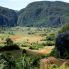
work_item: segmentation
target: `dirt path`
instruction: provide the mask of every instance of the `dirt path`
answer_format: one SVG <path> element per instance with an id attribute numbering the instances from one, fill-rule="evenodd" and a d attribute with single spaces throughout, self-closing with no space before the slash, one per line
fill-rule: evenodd
<path id="1" fill-rule="evenodd" d="M 66 68 L 65 67 L 65 66 L 67 62 L 64 62 L 60 67 L 60 69 Z"/>
<path id="2" fill-rule="evenodd" d="M 20 47 L 21 49 L 25 49 L 26 50 L 28 54 L 37 55 L 42 55 L 51 53 L 51 52 L 54 47 L 55 46 L 46 46 L 46 47 L 40 50 L 32 50 L 27 47 Z"/>
<path id="3" fill-rule="evenodd" d="M 47 46 L 42 49 L 38 51 L 38 53 L 43 54 L 47 54 L 51 53 L 51 52 L 54 48 L 54 46 Z"/>
<path id="4" fill-rule="evenodd" d="M 24 41 L 30 43 L 35 42 L 39 42 L 44 38 L 40 36 L 39 35 L 35 36 L 36 35 L 29 36 L 31 35 L 26 36 L 28 35 L 24 36 L 26 35 L 22 36 L 18 36 L 17 35 L 9 37 L 15 42 L 23 42 Z"/>

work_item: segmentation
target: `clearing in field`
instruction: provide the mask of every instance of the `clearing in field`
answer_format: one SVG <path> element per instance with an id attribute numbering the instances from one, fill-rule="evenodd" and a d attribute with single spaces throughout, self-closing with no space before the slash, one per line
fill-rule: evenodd
<path id="1" fill-rule="evenodd" d="M 30 35 L 24 36 L 26 35 L 22 36 L 18 36 L 17 35 L 9 37 L 15 42 L 26 42 L 31 43 L 36 42 L 34 43 L 39 42 L 44 38 L 42 36 L 36 35 L 37 36 L 33 35 L 32 36 Z"/>
<path id="2" fill-rule="evenodd" d="M 38 51 L 38 53 L 43 54 L 47 54 L 51 53 L 51 51 L 56 47 L 54 46 L 46 46 L 46 47 Z"/>

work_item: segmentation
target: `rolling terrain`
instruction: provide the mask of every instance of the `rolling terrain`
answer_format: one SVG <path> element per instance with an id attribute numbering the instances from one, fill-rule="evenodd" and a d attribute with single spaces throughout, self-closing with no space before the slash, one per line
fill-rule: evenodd
<path id="1" fill-rule="evenodd" d="M 17 18 L 18 18 L 17 14 L 14 10 L 6 8 L 0 6 L 0 27 L 3 27 L 1 26 L 6 27 L 16 26 L 17 24 Z"/>
<path id="2" fill-rule="evenodd" d="M 18 18 L 17 24 L 21 26 L 31 26 L 35 27 L 33 26 L 38 27 L 59 27 L 63 25 L 64 23 L 68 23 L 69 22 L 68 17 L 69 19 L 69 3 L 62 2 L 58 1 L 50 2 L 52 1 L 37 1 L 39 2 L 35 2 L 31 3 L 25 8 L 21 10 L 20 10 Z"/>
<path id="3" fill-rule="evenodd" d="M 29 27 L 59 27 L 63 25 L 64 24 L 69 22 L 69 3 L 67 3 L 59 1 L 53 1 L 55 2 L 47 1 L 37 1 L 39 2 L 35 2 L 28 4 L 30 5 L 26 5 L 28 6 L 22 9 L 17 11 L 18 10 L 7 9 L 9 8 L 0 7 L 0 26 L 5 26 L 8 27 L 6 26 L 10 27 L 14 26 Z"/>
<path id="4" fill-rule="evenodd" d="M 65 32 L 65 31 L 69 32 L 69 25 L 65 23 L 69 23 L 69 3 L 67 3 L 59 1 L 52 1 L 54 2 L 48 1 L 36 1 L 38 2 L 33 2 L 28 5 L 24 8 L 18 11 L 3 7 L 0 6 L 0 69 L 40 69 L 69 69 L 69 52 L 68 47 L 69 41 L 69 37 L 66 33 L 66 36 L 61 36 L 61 39 L 58 35 L 61 33 Z M 58 38 L 58 42 L 57 40 Z M 64 25 L 65 24 L 67 25 Z M 60 54 L 61 53 L 63 54 Z"/>

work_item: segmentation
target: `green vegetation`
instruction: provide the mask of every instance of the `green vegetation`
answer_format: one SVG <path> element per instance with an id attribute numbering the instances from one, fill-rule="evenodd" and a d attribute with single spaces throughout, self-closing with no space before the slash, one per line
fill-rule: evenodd
<path id="1" fill-rule="evenodd" d="M 69 20 L 69 4 L 64 2 L 57 1 L 53 2 L 47 1 L 38 1 L 40 2 L 35 2 L 31 3 L 25 8 L 24 8 L 19 11 L 14 10 L 2 7 L 0 7 L 0 27 L 11 27 L 18 26 L 16 25 L 23 27 L 21 26 L 28 27 L 58 27 L 63 25 L 64 23 L 69 22 L 68 18 Z"/>
<path id="2" fill-rule="evenodd" d="M 68 48 L 69 44 L 69 24 L 65 24 L 60 30 L 57 38 L 56 39 L 56 43 L 55 44 L 57 51 L 58 55 L 60 58 L 64 58 L 69 59 L 69 46 Z"/>
<path id="3" fill-rule="evenodd" d="M 53 2 L 47 1 L 38 1 L 40 2 L 35 2 L 31 3 L 25 8 L 20 10 L 17 23 L 18 23 L 19 26 L 34 27 L 59 27 L 63 25 L 64 23 L 69 22 L 68 18 L 69 20 L 69 12 L 68 14 L 69 10 L 69 4 L 64 2 L 57 1 Z"/>
<path id="4" fill-rule="evenodd" d="M 69 3 L 62 2 L 58 1 L 53 2 L 47 1 L 42 1 L 38 2 L 34 2 L 29 4 L 26 8 L 22 9 L 19 11 L 17 11 L 2 7 L 0 7 L 0 69 L 39 69 L 40 68 L 40 64 L 43 64 L 43 67 L 47 66 L 48 66 L 48 69 L 69 69 L 69 46 L 69 23 Z M 52 55 L 53 57 L 53 58 L 51 57 Z M 56 56 L 56 60 L 55 58 Z M 45 68 L 41 68 L 43 69 Z"/>
<path id="5" fill-rule="evenodd" d="M 7 38 L 5 43 L 7 47 L 8 46 L 12 46 L 13 45 L 13 41 L 9 38 Z"/>
<path id="6" fill-rule="evenodd" d="M 2 62 L 0 64 L 2 63 L 3 66 L 4 64 L 3 69 L 18 69 L 16 67 L 16 63 L 13 57 L 8 54 L 2 55 L 4 54 L 0 55 L 0 60 L 2 60 Z"/>
<path id="7" fill-rule="evenodd" d="M 17 44 L 13 43 L 13 41 L 9 38 L 8 37 L 5 41 L 4 47 L 0 47 L 0 51 L 7 51 L 16 50 L 20 50 L 20 49 Z"/>
<path id="8" fill-rule="evenodd" d="M 69 31 L 69 24 L 64 24 L 62 28 L 61 26 L 61 30 L 60 28 L 59 33 L 63 33 L 64 32 Z"/>
<path id="9" fill-rule="evenodd" d="M 60 28 L 44 28 L 28 27 L 13 27 L 9 28 L 9 29 L 5 27 L 6 28 L 1 28 L 2 32 L 1 31 L 0 38 L 1 39 L 0 43 L 1 41 L 0 45 L 0 49 L 1 53 L 0 54 L 4 56 L 2 57 L 1 57 L 0 61 L 2 61 L 1 64 L 5 66 L 2 66 L 6 69 L 7 69 L 11 66 L 11 68 L 16 69 L 24 69 L 22 68 L 27 69 L 25 68 L 30 69 L 39 69 L 40 64 L 40 60 L 45 58 L 49 58 L 47 57 L 52 56 L 57 57 L 57 53 L 56 55 L 57 52 L 54 47 L 55 45 L 55 40 L 57 36 L 58 32 Z M 55 69 L 60 69 L 60 67 L 55 64 L 55 65 L 52 66 L 52 65 L 48 68 Z M 10 61 L 12 64 L 10 65 L 10 64 L 8 61 Z M 67 68 L 69 67 L 65 65 L 65 68 Z M 5 58 L 8 60 L 7 62 L 4 58 Z M 50 51 L 49 53 L 45 53 L 49 51 Z M 12 61 L 13 62 L 15 63 L 13 65 Z M 52 46 L 52 49 L 49 49 L 51 48 Z M 13 54 L 16 53 L 16 55 Z M 21 51 L 20 53 L 18 52 Z M 49 48 L 47 48 L 48 46 Z M 7 64 L 5 64 L 6 62 Z M 8 66 L 6 65 L 8 65 L 10 66 Z M 16 50 L 18 51 L 15 51 Z"/>
<path id="10" fill-rule="evenodd" d="M 17 14 L 14 10 L 6 8 L 0 6 L 0 27 L 4 26 L 5 27 L 9 27 L 18 25 L 17 24 Z"/>

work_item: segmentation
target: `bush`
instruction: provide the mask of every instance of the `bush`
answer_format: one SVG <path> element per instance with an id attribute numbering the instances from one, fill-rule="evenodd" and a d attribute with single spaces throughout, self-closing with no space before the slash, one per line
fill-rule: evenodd
<path id="1" fill-rule="evenodd" d="M 43 47 L 44 46 L 48 45 L 46 43 L 42 43 Z"/>
<path id="2" fill-rule="evenodd" d="M 14 44 L 11 46 L 5 46 L 0 48 L 0 51 L 8 51 L 15 50 L 19 50 L 21 49 L 17 46 L 19 45 Z"/>
<path id="3" fill-rule="evenodd" d="M 29 49 L 36 49 L 34 47 L 30 46 Z"/>
<path id="4" fill-rule="evenodd" d="M 56 51 L 55 47 L 49 55 L 50 56 L 57 57 Z"/>
<path id="5" fill-rule="evenodd" d="M 55 45 L 54 41 L 47 41 L 46 44 L 46 46 L 51 46 Z"/>
<path id="6" fill-rule="evenodd" d="M 67 23 L 64 25 L 63 26 L 59 31 L 59 33 L 61 33 L 65 32 L 69 30 L 69 24 Z"/>
<path id="7" fill-rule="evenodd" d="M 49 34 L 46 38 L 47 41 L 51 41 L 55 40 L 56 36 L 55 37 L 55 33 L 50 33 L 52 34 Z"/>
<path id="8" fill-rule="evenodd" d="M 5 41 L 6 46 L 12 46 L 13 45 L 13 41 L 9 38 L 6 38 L 6 43 Z"/>
<path id="9" fill-rule="evenodd" d="M 26 51 L 24 48 L 22 52 L 23 54 L 27 52 Z"/>
<path id="10" fill-rule="evenodd" d="M 36 43 L 31 43 L 33 44 L 29 46 L 29 49 L 39 50 L 37 49 L 42 48 L 44 47 L 42 44 Z"/>
<path id="11" fill-rule="evenodd" d="M 20 49 L 17 44 L 13 43 L 13 41 L 9 38 L 7 38 L 4 46 L 2 47 L 0 47 L 0 51 L 5 51 L 16 50 L 20 50 Z"/>
<path id="12" fill-rule="evenodd" d="M 27 47 L 27 45 L 26 44 L 22 44 L 21 47 Z"/>
<path id="13" fill-rule="evenodd" d="M 59 55 L 59 57 L 64 58 L 65 58 L 69 59 L 69 31 L 59 34 L 57 38 L 56 39 L 56 43 L 55 44 L 57 52 Z"/>

